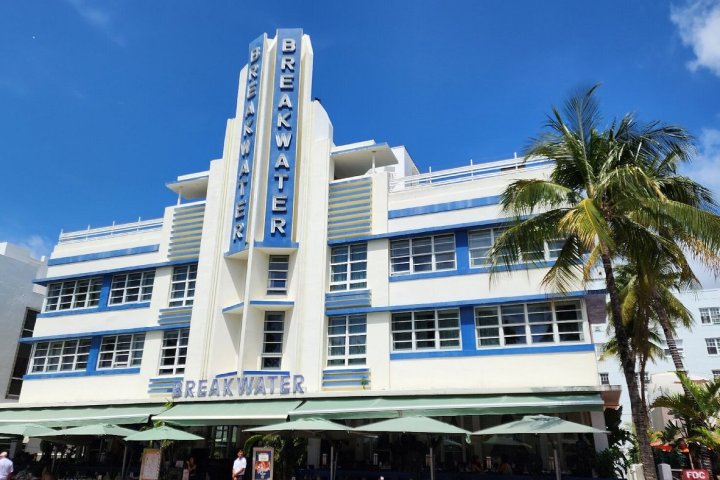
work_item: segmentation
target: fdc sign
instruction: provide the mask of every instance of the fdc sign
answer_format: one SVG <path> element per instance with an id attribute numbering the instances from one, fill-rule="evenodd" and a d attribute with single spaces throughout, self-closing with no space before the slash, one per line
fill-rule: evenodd
<path id="1" fill-rule="evenodd" d="M 710 472 L 706 470 L 702 469 L 682 469 L 682 480 L 711 480 Z"/>

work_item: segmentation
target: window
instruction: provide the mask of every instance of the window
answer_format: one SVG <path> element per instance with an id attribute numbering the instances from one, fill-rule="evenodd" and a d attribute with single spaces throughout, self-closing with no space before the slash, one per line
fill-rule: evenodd
<path id="1" fill-rule="evenodd" d="M 608 385 L 610 384 L 609 379 L 609 373 L 600 373 L 600 381 L 601 385 Z"/>
<path id="2" fill-rule="evenodd" d="M 720 370 L 712 370 L 713 380 L 716 380 L 720 379 Z"/>
<path id="3" fill-rule="evenodd" d="M 676 346 L 678 352 L 681 356 L 684 355 L 683 340 L 681 339 L 676 338 L 675 340 Z M 666 341 L 662 341 L 664 342 L 662 343 L 665 355 L 670 356 L 671 354 L 670 350 L 667 346 L 667 345 Z"/>
<path id="4" fill-rule="evenodd" d="M 137 272 L 113 275 L 112 280 L 109 304 L 113 305 L 116 304 L 150 301 L 152 294 L 155 271 L 151 271 Z"/>
<path id="5" fill-rule="evenodd" d="M 263 338 L 263 347 L 261 361 L 261 368 L 266 369 L 279 369 L 281 366 L 283 343 L 284 321 L 284 312 L 266 312 L 265 316 Z"/>
<path id="6" fill-rule="evenodd" d="M 490 266 L 489 254 L 493 245 L 506 229 L 503 227 L 494 227 L 469 232 L 468 243 L 471 267 L 486 267 Z M 521 258 L 523 262 L 542 261 L 556 260 L 565 244 L 565 239 L 554 239 L 546 241 L 542 251 L 522 252 Z"/>
<path id="7" fill-rule="evenodd" d="M 720 307 L 711 307 L 707 308 L 699 308 L 701 319 L 701 324 L 720 324 Z"/>
<path id="8" fill-rule="evenodd" d="M 367 243 L 333 247 L 331 251 L 331 270 L 330 291 L 339 291 L 366 288 L 367 284 L 366 280 L 367 276 Z"/>
<path id="9" fill-rule="evenodd" d="M 53 311 L 93 307 L 97 306 L 99 302 L 102 280 L 101 276 L 96 278 L 73 280 L 56 283 L 52 283 L 48 285 L 47 296 L 44 311 L 48 312 Z"/>
<path id="10" fill-rule="evenodd" d="M 171 287 L 171 293 L 169 307 L 189 306 L 193 305 L 197 272 L 197 264 L 189 264 L 191 265 L 176 266 L 173 271 Z"/>
<path id="11" fill-rule="evenodd" d="M 140 334 L 133 334 L 106 336 L 102 338 L 98 360 L 97 369 L 108 369 L 137 367 L 141 365 L 145 336 L 144 332 Z"/>
<path id="12" fill-rule="evenodd" d="M 59 341 L 39 342 L 35 344 L 32 357 L 32 363 L 30 369 L 30 373 L 62 372 L 84 370 L 87 368 L 88 355 L 91 341 L 89 338 Z"/>
<path id="13" fill-rule="evenodd" d="M 412 350 L 423 350 L 456 349 L 460 347 L 459 311 L 455 309 L 449 310 L 436 310 L 397 313 L 392 315 L 392 334 L 393 350 L 397 351 Z"/>
<path id="14" fill-rule="evenodd" d="M 14 361 L 13 369 L 11 375 L 6 394 L 6 399 L 18 399 L 20 394 L 23 380 L 23 375 L 28 371 L 28 367 L 30 363 L 32 354 L 32 345 L 27 343 L 18 343 Z M 21 338 L 32 337 L 37 316 L 39 312 L 27 308 L 21 333 Z"/>
<path id="15" fill-rule="evenodd" d="M 367 324 L 366 315 L 334 316 L 328 318 L 328 358 L 327 363 L 328 367 L 340 366 L 365 365 L 366 359 L 366 336 Z"/>
<path id="16" fill-rule="evenodd" d="M 552 343 L 575 342 L 582 341 L 584 337 L 583 330 L 583 323 L 580 302 L 574 301 L 567 302 L 548 302 L 504 305 L 488 307 L 479 307 L 475 309 L 475 319 L 478 348 L 487 347 Z"/>
<path id="17" fill-rule="evenodd" d="M 165 331 L 163 335 L 163 341 L 161 349 L 161 357 L 160 362 L 159 375 L 175 375 L 184 373 L 186 363 L 189 334 L 189 328 Z"/>
<path id="18" fill-rule="evenodd" d="M 719 350 L 720 346 L 720 338 L 706 338 L 705 341 L 706 341 L 707 351 L 709 355 L 718 355 Z"/>
<path id="19" fill-rule="evenodd" d="M 287 294 L 287 288 L 289 265 L 289 256 L 285 255 L 271 255 L 269 258 L 267 294 Z"/>
<path id="20" fill-rule="evenodd" d="M 391 274 L 405 274 L 455 269 L 455 238 L 453 234 L 441 235 L 391 241 Z"/>

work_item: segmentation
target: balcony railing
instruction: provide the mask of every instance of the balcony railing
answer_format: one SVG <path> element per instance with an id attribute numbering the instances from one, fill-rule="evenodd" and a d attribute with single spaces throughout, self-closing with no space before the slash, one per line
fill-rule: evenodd
<path id="1" fill-rule="evenodd" d="M 390 179 L 390 192 L 396 192 L 424 187 L 437 186 L 468 182 L 484 178 L 502 175 L 517 171 L 523 171 L 539 169 L 551 164 L 550 160 L 543 158 L 524 161 L 517 159 L 478 164 L 471 164 L 467 166 L 410 176 Z"/>
<path id="2" fill-rule="evenodd" d="M 162 229 L 164 219 L 160 219 L 142 220 L 135 222 L 119 224 L 114 224 L 106 227 L 90 228 L 90 226 L 84 230 L 69 232 L 61 232 L 59 238 L 58 244 L 85 241 L 124 235 L 133 234 L 140 232 L 145 232 Z"/>

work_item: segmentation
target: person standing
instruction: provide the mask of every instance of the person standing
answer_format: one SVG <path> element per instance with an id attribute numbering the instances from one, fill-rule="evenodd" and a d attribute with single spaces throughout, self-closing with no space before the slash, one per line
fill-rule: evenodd
<path id="1" fill-rule="evenodd" d="M 0 480 L 8 480 L 12 478 L 13 470 L 13 463 L 8 457 L 7 452 L 0 452 Z"/>
<path id="2" fill-rule="evenodd" d="M 238 450 L 237 457 L 233 463 L 232 476 L 232 480 L 244 480 L 244 477 L 247 465 L 247 461 L 244 455 L 244 450 Z M 0 480 L 5 480 L 1 478 L 0 478 Z"/>

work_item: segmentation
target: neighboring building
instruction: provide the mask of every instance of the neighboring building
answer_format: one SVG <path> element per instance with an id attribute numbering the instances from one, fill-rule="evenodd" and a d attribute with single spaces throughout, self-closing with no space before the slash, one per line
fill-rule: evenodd
<path id="1" fill-rule="evenodd" d="M 690 329 L 679 326 L 676 335 L 676 343 L 682 355 L 685 369 L 693 380 L 701 382 L 720 376 L 720 289 L 700 290 L 683 292 L 677 296 L 695 318 L 694 326 Z M 663 392 L 682 393 L 668 349 L 665 348 L 666 357 L 648 365 L 646 369 L 648 403 L 652 401 Z M 609 357 L 598 361 L 600 382 L 605 385 L 622 385 L 623 389 L 620 402 L 623 407 L 623 419 L 630 424 L 631 414 L 630 405 L 624 377 L 616 357 Z M 594 325 L 593 334 L 597 347 L 600 356 L 608 339 L 607 330 L 607 323 Z M 651 417 L 654 429 L 662 429 L 669 418 L 666 411 L 654 408 Z"/>
<path id="2" fill-rule="evenodd" d="M 45 275 L 46 265 L 44 261 L 33 258 L 30 252 L 19 246 L 6 242 L 0 242 L 0 328 L 3 332 L 0 336 L 0 387 L 2 394 L 0 402 L 13 402 L 18 400 L 23 382 L 22 377 L 26 373 L 31 351 L 31 344 L 17 342 L 19 338 L 32 336 L 37 314 L 42 309 L 45 288 L 33 283 L 34 279 Z"/>
<path id="3" fill-rule="evenodd" d="M 251 44 L 249 64 L 240 74 L 236 117 L 228 121 L 223 158 L 211 161 L 209 170 L 179 177 L 167 186 L 178 194 L 178 204 L 167 207 L 160 219 L 62 234 L 50 258 L 47 277 L 37 280 L 49 290 L 32 339 L 33 356 L 20 399 L 26 410 L 0 411 L 0 421 L 51 418 L 59 425 L 85 416 L 120 423 L 139 422 L 161 411 L 164 400 L 173 396 L 175 405 L 157 418 L 180 424 L 212 426 L 213 455 L 228 455 L 239 426 L 274 422 L 288 417 L 315 416 L 358 421 L 415 413 L 445 417 L 472 431 L 501 422 L 505 414 L 554 413 L 602 428 L 602 410 L 615 392 L 600 385 L 589 321 L 603 321 L 604 309 L 588 308 L 605 298 L 578 287 L 565 297 L 552 297 L 539 284 L 557 255 L 562 242 L 550 242 L 542 252 L 526 252 L 527 261 L 490 280 L 487 252 L 508 219 L 501 215 L 498 195 L 514 179 L 546 177 L 554 166 L 549 161 L 516 159 L 420 174 L 405 148 L 369 141 L 340 146 L 333 144 L 333 127 L 322 105 L 311 97 L 313 51 L 308 37 L 298 30 L 279 30 L 276 39 L 261 37 Z M 320 444 L 311 442 L 310 463 L 318 464 Z M 48 404 L 48 392 L 53 392 L 55 410 L 33 409 Z M 360 440 L 358 458 L 368 458 L 367 443 Z M 607 440 L 600 434 L 595 445 L 602 449 Z"/>

